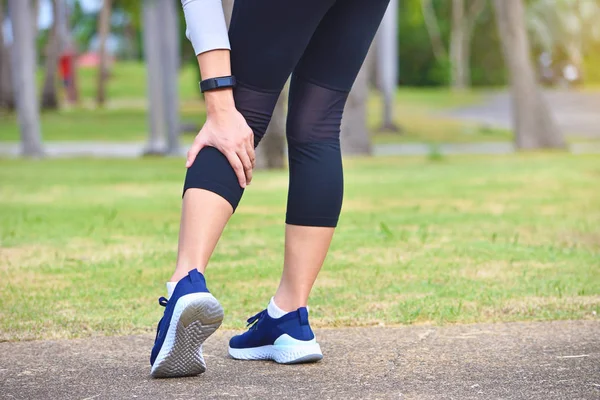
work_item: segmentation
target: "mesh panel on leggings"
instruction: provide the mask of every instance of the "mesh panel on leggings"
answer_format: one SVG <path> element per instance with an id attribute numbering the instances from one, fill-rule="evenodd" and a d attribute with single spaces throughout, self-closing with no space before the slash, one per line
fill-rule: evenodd
<path id="1" fill-rule="evenodd" d="M 243 115 L 247 123 L 253 131 L 254 135 L 254 145 L 256 147 L 264 135 L 270 121 L 272 113 L 279 96 L 279 92 L 269 91 L 259 91 L 239 82 L 237 86 L 234 90 L 234 97 L 237 110 Z"/>
<path id="2" fill-rule="evenodd" d="M 301 143 L 305 143 L 322 141 L 339 140 L 341 118 L 348 93 L 325 88 L 296 76 L 291 81 L 286 132 L 289 140 Z"/>

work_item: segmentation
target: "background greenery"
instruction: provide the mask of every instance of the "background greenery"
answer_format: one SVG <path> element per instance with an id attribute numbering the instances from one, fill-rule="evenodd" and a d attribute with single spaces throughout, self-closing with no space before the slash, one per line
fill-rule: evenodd
<path id="1" fill-rule="evenodd" d="M 407 323 L 433 323 L 593 318 L 600 310 L 600 192 L 596 190 L 600 172 L 598 157 L 548 154 L 522 156 L 440 158 L 383 158 L 346 160 L 346 185 L 343 215 L 327 262 L 310 299 L 314 326 L 342 326 Z M 38 161 L 0 160 L 0 340 L 67 337 L 97 334 L 123 334 L 152 331 L 162 312 L 156 300 L 165 291 L 164 284 L 174 266 L 184 168 L 180 159 L 104 160 L 75 159 Z M 222 301 L 226 311 L 225 327 L 242 328 L 247 317 L 263 308 L 277 286 L 283 258 L 283 225 L 288 177 L 285 171 L 259 172 L 228 227 L 206 273 L 211 291 Z"/>
<path id="2" fill-rule="evenodd" d="M 434 55 L 422 13 L 421 0 L 400 1 L 398 18 L 399 24 L 399 83 L 408 86 L 448 86 L 450 77 L 450 60 L 437 60 Z M 506 72 L 501 51 L 501 47 L 491 2 L 487 2 L 485 9 L 476 22 L 471 45 L 471 81 L 474 86 L 497 86 L 506 84 Z M 120 59 L 143 60 L 143 50 L 141 34 L 140 2 L 133 0 L 114 0 L 111 32 L 122 39 L 117 55 Z M 71 24 L 74 28 L 74 37 L 81 51 L 85 50 L 97 32 L 97 14 L 85 14 L 77 1 L 71 16 Z M 447 45 L 450 43 L 451 27 L 452 1 L 444 0 L 431 0 L 438 20 L 442 42 Z M 598 43 L 588 45 L 585 54 L 586 83 L 600 83 L 600 76 L 596 73 L 599 62 L 597 55 Z M 180 48 L 183 64 L 195 64 L 195 59 L 192 47 L 188 45 L 185 36 L 185 23 L 182 12 L 180 12 Z M 38 51 L 43 54 L 49 31 L 43 31 L 38 36 Z M 532 31 L 531 39 L 534 49 L 532 58 L 543 50 Z M 528 4 L 547 2 L 547 7 L 555 7 L 551 0 L 528 0 Z M 560 58 L 561 48 L 557 42 L 555 50 L 556 56 Z M 470 5 L 470 1 L 465 1 L 466 6 Z M 199 74 L 195 69 L 194 75 Z"/>
<path id="3" fill-rule="evenodd" d="M 117 63 L 113 66 L 107 88 L 108 104 L 104 109 L 97 109 L 94 102 L 96 91 L 96 69 L 79 69 L 79 80 L 82 102 L 79 108 L 63 108 L 57 111 L 42 113 L 43 141 L 70 140 L 145 141 L 147 137 L 146 80 L 146 70 L 144 64 L 134 61 Z M 512 131 L 459 122 L 443 115 L 444 110 L 475 104 L 483 101 L 490 92 L 484 89 L 456 93 L 448 88 L 419 88 L 403 87 L 397 90 L 394 116 L 397 124 L 402 127 L 402 133 L 380 132 L 382 99 L 374 93 L 369 98 L 368 123 L 375 143 L 413 142 L 440 143 L 490 141 L 506 141 L 512 139 Z M 197 66 L 188 65 L 180 70 L 178 91 L 180 95 L 182 120 L 187 124 L 199 129 L 205 119 L 204 103 L 197 96 L 198 92 L 194 76 L 198 70 Z M 0 141 L 19 141 L 19 132 L 16 114 L 5 114 L 0 125 Z M 189 131 L 185 141 L 190 141 L 196 133 L 195 129 Z M 41 70 L 38 75 L 41 84 L 43 75 Z"/>

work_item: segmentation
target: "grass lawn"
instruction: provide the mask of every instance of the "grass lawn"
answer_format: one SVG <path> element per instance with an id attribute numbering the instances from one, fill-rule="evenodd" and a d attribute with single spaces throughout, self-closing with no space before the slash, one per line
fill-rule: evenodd
<path id="1" fill-rule="evenodd" d="M 82 106 L 71 110 L 64 110 L 57 113 L 51 112 L 42 114 L 42 133 L 45 141 L 62 140 L 76 140 L 140 141 L 145 139 L 147 134 L 146 100 L 146 72 L 143 64 L 127 62 L 116 63 L 112 71 L 107 90 L 108 104 L 105 110 L 93 109 L 96 86 L 96 69 L 80 69 L 78 76 L 82 101 Z M 368 108 L 369 125 L 375 143 L 420 142 L 444 143 L 486 141 L 499 141 L 510 140 L 511 132 L 493 128 L 483 128 L 476 124 L 467 124 L 434 114 L 444 109 L 463 106 L 483 101 L 484 93 L 480 91 L 473 91 L 457 94 L 447 89 L 426 89 L 400 88 L 396 97 L 396 121 L 402 128 L 402 134 L 379 132 L 381 113 L 381 98 L 375 94 L 371 96 Z M 178 87 L 182 105 L 182 119 L 186 122 L 191 122 L 201 125 L 205 118 L 204 106 L 198 94 L 196 66 L 186 65 L 181 70 Z M 19 141 L 19 131 L 15 115 L 0 115 L 0 141 Z M 43 76 L 40 70 L 38 77 L 40 88 Z"/>
<path id="2" fill-rule="evenodd" d="M 533 154 L 509 156 L 444 158 L 435 162 L 424 158 L 346 159 L 346 185 L 344 211 L 332 248 L 311 298 L 312 322 L 319 327 L 412 323 L 429 323 L 596 318 L 600 308 L 600 176 L 599 157 L 556 154 Z M 148 159 L 134 160 L 0 160 L 0 340 L 73 337 L 101 334 L 124 334 L 153 331 L 163 309 L 156 304 L 175 262 L 183 168 L 182 159 Z M 207 274 L 210 289 L 222 302 L 226 311 L 225 327 L 242 328 L 247 317 L 263 308 L 276 287 L 281 269 L 287 171 L 258 172 L 216 251 Z"/>
<path id="3" fill-rule="evenodd" d="M 144 109 L 129 109 L 121 108 L 100 110 L 80 109 L 62 110 L 58 112 L 48 112 L 42 114 L 41 121 L 43 132 L 44 141 L 106 141 L 143 142 L 147 140 L 148 117 Z M 0 141 L 19 141 L 18 123 L 15 118 L 10 117 L 7 121 L 0 122 Z M 199 108 L 199 112 L 187 111 L 182 112 L 183 121 L 201 126 L 205 118 L 204 108 Z"/>

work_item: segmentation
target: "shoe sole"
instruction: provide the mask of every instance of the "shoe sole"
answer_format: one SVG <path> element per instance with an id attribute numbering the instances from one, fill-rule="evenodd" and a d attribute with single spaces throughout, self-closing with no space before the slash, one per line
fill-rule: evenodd
<path id="1" fill-rule="evenodd" d="M 319 344 L 315 341 L 306 342 L 296 341 L 298 344 L 290 345 L 271 345 L 242 349 L 233 348 L 229 347 L 229 353 L 231 357 L 240 360 L 271 360 L 281 364 L 289 364 L 310 363 L 320 361 L 323 357 Z"/>
<path id="2" fill-rule="evenodd" d="M 205 372 L 206 366 L 202 351 L 202 343 L 220 327 L 224 314 L 223 309 L 218 301 L 209 293 L 193 293 L 182 297 L 178 300 L 163 344 L 151 370 L 151 376 L 157 378 L 193 376 Z"/>

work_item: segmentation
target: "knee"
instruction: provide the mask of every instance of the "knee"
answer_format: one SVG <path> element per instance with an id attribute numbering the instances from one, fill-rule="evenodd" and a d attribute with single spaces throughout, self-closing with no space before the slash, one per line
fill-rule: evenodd
<path id="1" fill-rule="evenodd" d="M 252 88 L 240 83 L 234 90 L 234 97 L 236 108 L 242 115 L 254 133 L 254 143 L 256 147 L 264 135 L 270 122 L 273 111 L 279 96 L 279 91 L 269 91 L 259 90 Z"/>
<path id="2" fill-rule="evenodd" d="M 345 104 L 348 94 L 344 92 L 328 89 L 307 81 L 294 77 L 291 82 L 286 132 L 290 146 L 295 144 L 328 142 L 329 143 L 339 143 L 341 121 Z"/>

